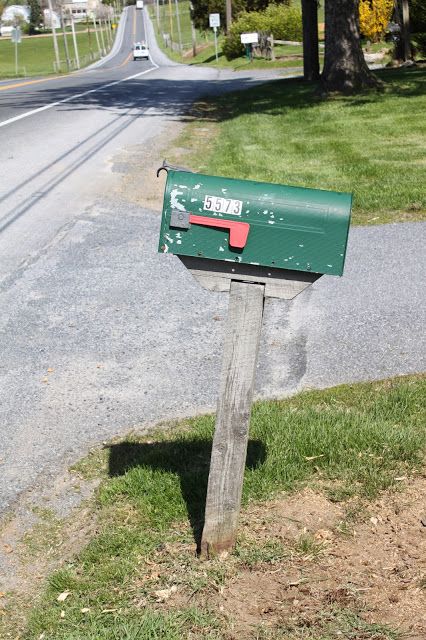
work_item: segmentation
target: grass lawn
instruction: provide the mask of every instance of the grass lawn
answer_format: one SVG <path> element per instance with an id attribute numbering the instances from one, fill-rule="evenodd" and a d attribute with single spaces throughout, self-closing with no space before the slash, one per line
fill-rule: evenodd
<path id="1" fill-rule="evenodd" d="M 273 62 L 263 59 L 255 59 L 251 62 L 247 60 L 245 56 L 228 61 L 221 51 L 224 39 L 224 35 L 218 34 L 218 58 L 216 62 L 213 30 L 202 31 L 196 30 L 197 54 L 194 58 L 192 54 L 192 39 L 189 9 L 189 2 L 185 0 L 179 2 L 183 52 L 175 51 L 165 45 L 162 33 L 173 33 L 173 42 L 178 43 L 177 21 L 175 9 L 170 13 L 167 5 L 160 5 L 160 29 L 157 25 L 155 6 L 151 5 L 147 6 L 155 28 L 158 45 L 172 60 L 192 65 L 200 64 L 235 70 L 240 70 L 297 67 L 303 67 L 303 51 L 301 46 L 275 46 L 275 54 L 277 58 L 284 57 Z M 286 55 L 290 59 L 283 59 Z"/>
<path id="2" fill-rule="evenodd" d="M 255 638 L 265 640 L 330 640 L 336 637 L 389 640 L 399 637 L 397 633 L 363 617 L 362 610 L 351 601 L 339 607 L 330 600 L 307 627 L 293 619 L 294 630 L 285 632 L 270 623 L 251 636 L 232 631 L 237 610 L 228 613 L 216 603 L 221 594 L 244 575 L 253 583 L 276 573 L 285 561 L 285 575 L 294 570 L 309 571 L 326 551 L 323 541 L 303 532 L 292 541 L 277 537 L 277 527 L 268 524 L 272 515 L 272 499 L 291 499 L 291 491 L 319 491 L 315 500 L 323 501 L 333 509 L 342 509 L 334 536 L 344 541 L 356 518 L 368 518 L 364 510 L 382 491 L 401 487 L 402 481 L 421 468 L 426 450 L 425 409 L 426 377 L 409 376 L 387 381 L 342 386 L 322 391 L 305 392 L 290 399 L 256 403 L 253 410 L 244 488 L 242 522 L 236 552 L 227 558 L 203 562 L 196 559 L 194 537 L 198 537 L 202 521 L 214 417 L 204 416 L 175 424 L 173 429 L 114 442 L 85 459 L 75 467 L 75 473 L 88 479 L 102 479 L 94 504 L 85 507 L 90 510 L 89 543 L 77 556 L 68 559 L 50 578 L 40 600 L 32 595 L 30 619 L 23 626 L 23 607 L 29 605 L 7 593 L 0 621 L 0 636 L 50 640 L 162 639 L 166 640 Z M 45 523 L 30 541 L 31 553 L 38 545 L 42 552 L 58 550 L 71 521 L 58 530 Z M 265 572 L 251 575 L 261 567 Z"/>
<path id="3" fill-rule="evenodd" d="M 186 64 L 193 65 L 204 65 L 230 69 L 237 71 L 245 71 L 255 69 L 288 68 L 298 68 L 302 74 L 303 64 L 303 50 L 302 46 L 293 45 L 275 46 L 275 52 L 276 60 L 272 61 L 261 58 L 254 58 L 251 62 L 244 56 L 231 60 L 227 60 L 222 51 L 220 44 L 223 39 L 220 37 L 220 42 L 218 48 L 218 60 L 216 61 L 214 45 L 211 44 L 205 47 L 194 57 L 184 57 L 183 60 Z M 322 65 L 323 55 L 320 54 L 320 62 Z M 169 50 L 164 51 L 169 55 Z"/>
<path id="4" fill-rule="evenodd" d="M 339 96 L 323 99 L 315 92 L 315 88 L 297 80 L 276 81 L 242 92 L 206 100 L 194 110 L 194 120 L 175 144 L 180 150 L 180 157 L 173 157 L 173 147 L 169 158 L 201 172 L 231 177 L 350 192 L 354 193 L 353 224 L 364 224 L 425 219 L 426 202 L 424 153 L 426 144 L 426 67 L 401 70 L 384 70 L 378 73 L 384 83 L 384 90 L 350 97 Z"/>
<path id="5" fill-rule="evenodd" d="M 19 76 L 33 76 L 53 74 L 55 57 L 52 36 L 45 37 L 33 37 L 23 38 L 18 47 Z M 86 66 L 99 57 L 96 38 L 93 28 L 89 31 L 82 30 L 81 25 L 76 35 L 81 66 Z M 15 46 L 9 39 L 0 38 L 0 78 L 8 78 L 15 77 Z M 66 73 L 67 69 L 63 34 L 58 29 L 57 33 L 60 56 L 62 67 L 61 71 Z M 68 30 L 67 39 L 70 58 L 75 59 L 72 35 Z M 105 46 L 110 49 L 106 35 L 106 29 L 103 29 Z M 100 30 L 97 31 L 100 39 Z"/>

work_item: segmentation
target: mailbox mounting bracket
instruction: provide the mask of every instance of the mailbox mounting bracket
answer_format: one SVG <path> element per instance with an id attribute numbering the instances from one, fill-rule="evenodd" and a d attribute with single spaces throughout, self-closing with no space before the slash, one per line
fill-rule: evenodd
<path id="1" fill-rule="evenodd" d="M 289 300 L 295 297 L 319 278 L 321 274 L 290 270 L 286 270 L 242 263 L 216 260 L 208 260 L 191 256 L 184 256 L 180 255 L 179 258 L 203 288 L 218 292 L 230 292 L 231 281 L 239 281 L 248 283 L 263 284 L 265 288 L 265 297 L 270 297 Z"/>

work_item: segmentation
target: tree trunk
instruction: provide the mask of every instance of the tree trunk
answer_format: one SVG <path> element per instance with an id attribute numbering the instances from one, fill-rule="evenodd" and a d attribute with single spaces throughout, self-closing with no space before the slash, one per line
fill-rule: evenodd
<path id="1" fill-rule="evenodd" d="M 302 0 L 303 43 L 303 55 L 304 79 L 308 81 L 318 81 L 320 76 L 319 67 L 318 36 L 318 5 L 317 0 Z"/>
<path id="2" fill-rule="evenodd" d="M 336 91 L 346 93 L 353 93 L 368 88 L 377 87 L 381 84 L 377 77 L 370 71 L 364 59 L 360 41 L 359 18 L 359 0 L 325 0 L 325 55 L 324 68 L 321 76 L 323 85 L 326 91 Z"/>
<path id="3" fill-rule="evenodd" d="M 230 28 L 232 23 L 232 0 L 226 0 L 226 32 L 227 36 L 230 32 Z"/>
<path id="4" fill-rule="evenodd" d="M 404 61 L 407 62 L 411 59 L 410 30 L 409 7 L 408 0 L 402 0 L 402 26 L 401 33 L 403 44 L 403 49 Z"/>
<path id="5" fill-rule="evenodd" d="M 395 44 L 394 55 L 394 60 L 401 62 L 407 62 L 412 59 L 412 55 L 410 39 L 410 26 L 409 7 L 408 0 L 395 0 L 394 9 L 394 20 L 400 25 L 400 34 Z"/>

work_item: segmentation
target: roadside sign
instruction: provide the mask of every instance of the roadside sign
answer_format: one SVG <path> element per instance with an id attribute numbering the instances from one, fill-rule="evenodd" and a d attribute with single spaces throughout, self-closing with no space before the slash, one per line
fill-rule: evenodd
<path id="1" fill-rule="evenodd" d="M 209 14 L 209 24 L 211 28 L 213 28 L 214 32 L 215 46 L 215 53 L 216 61 L 218 61 L 218 56 L 217 35 L 217 30 L 220 26 L 220 14 L 218 13 L 211 13 L 213 14 Z"/>
<path id="2" fill-rule="evenodd" d="M 215 28 L 220 27 L 220 14 L 218 13 L 213 13 L 209 14 L 209 25 L 211 28 Z"/>
<path id="3" fill-rule="evenodd" d="M 18 27 L 14 27 L 11 32 L 11 42 L 18 44 L 21 43 L 21 27 L 17 26 Z"/>
<path id="4" fill-rule="evenodd" d="M 258 33 L 242 33 L 240 37 L 242 45 L 243 44 L 254 44 L 258 43 Z"/>

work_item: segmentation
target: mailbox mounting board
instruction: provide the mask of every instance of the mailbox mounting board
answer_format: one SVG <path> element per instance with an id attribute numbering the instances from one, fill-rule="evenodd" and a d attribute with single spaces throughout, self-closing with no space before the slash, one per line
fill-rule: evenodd
<path id="1" fill-rule="evenodd" d="M 169 169 L 166 183 L 159 246 L 159 252 L 217 260 L 332 275 L 342 275 L 344 266 L 352 200 L 351 194 L 210 176 L 184 171 Z"/>

